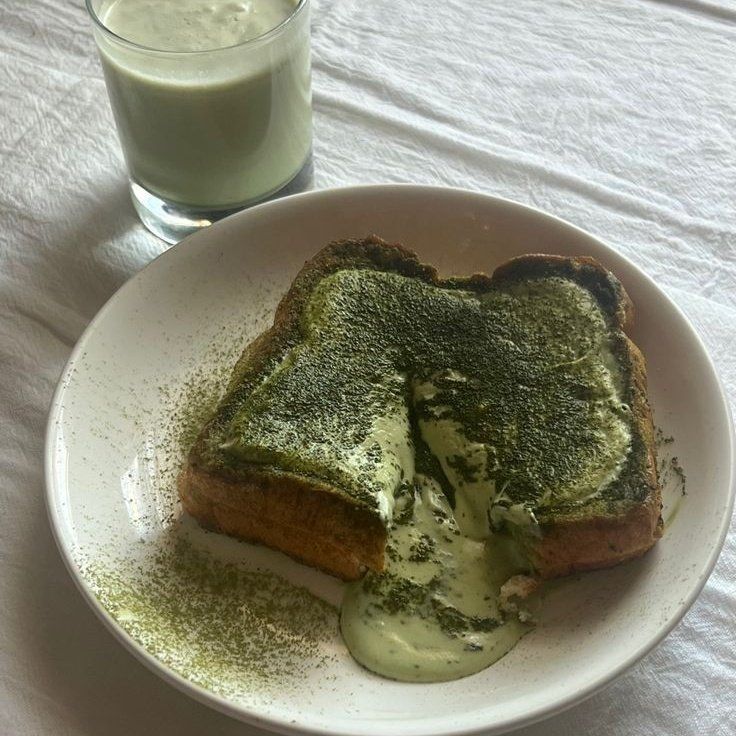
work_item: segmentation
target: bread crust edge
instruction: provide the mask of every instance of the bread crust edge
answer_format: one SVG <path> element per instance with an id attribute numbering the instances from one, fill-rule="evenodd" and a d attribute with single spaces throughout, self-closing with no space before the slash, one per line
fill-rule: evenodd
<path id="1" fill-rule="evenodd" d="M 312 484 L 293 476 L 254 474 L 248 478 L 231 478 L 211 472 L 189 463 L 178 477 L 178 492 L 184 508 L 204 528 L 245 541 L 258 543 L 278 550 L 302 562 L 345 580 L 359 579 L 368 568 L 380 572 L 383 568 L 387 531 L 378 518 L 364 508 L 351 504 L 336 494 L 317 489 Z"/>

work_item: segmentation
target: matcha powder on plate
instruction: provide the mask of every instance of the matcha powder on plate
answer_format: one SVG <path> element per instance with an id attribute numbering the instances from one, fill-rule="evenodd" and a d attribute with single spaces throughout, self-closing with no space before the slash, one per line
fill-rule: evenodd
<path id="1" fill-rule="evenodd" d="M 337 611 L 304 588 L 292 585 L 278 575 L 262 570 L 250 571 L 239 565 L 219 560 L 207 552 L 199 550 L 173 532 L 159 548 L 142 562 L 123 560 L 114 563 L 90 562 L 83 565 L 85 577 L 103 606 L 125 631 L 151 654 L 189 680 L 224 697 L 248 700 L 261 693 L 303 686 L 306 671 L 324 665 L 330 655 L 324 645 L 335 639 L 337 628 Z"/>

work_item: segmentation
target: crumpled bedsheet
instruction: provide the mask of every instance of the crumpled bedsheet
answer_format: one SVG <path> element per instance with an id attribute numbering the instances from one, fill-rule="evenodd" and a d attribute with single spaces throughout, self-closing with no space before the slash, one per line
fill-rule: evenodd
<path id="1" fill-rule="evenodd" d="M 529 203 L 576 223 L 608 241 L 653 276 L 691 319 L 709 348 L 733 403 L 736 390 L 736 4 L 728 0 L 477 1 L 315 0 L 313 4 L 313 77 L 315 120 L 315 187 L 374 182 L 418 182 L 471 188 Z M 255 734 L 260 732 L 207 709 L 174 690 L 141 666 L 104 630 L 75 589 L 52 540 L 43 504 L 43 430 L 52 390 L 73 345 L 100 306 L 125 281 L 166 247 L 138 224 L 127 195 L 125 172 L 82 0 L 5 0 L 0 6 L 0 686 L 0 733 L 10 735 Z M 724 551 L 700 598 L 666 641 L 613 684 L 578 707 L 521 732 L 528 735 L 619 734 L 726 735 L 736 733 L 736 535 L 732 526 Z"/>

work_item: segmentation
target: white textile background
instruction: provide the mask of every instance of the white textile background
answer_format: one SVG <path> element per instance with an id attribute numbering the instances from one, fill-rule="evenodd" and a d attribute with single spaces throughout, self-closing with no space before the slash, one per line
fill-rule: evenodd
<path id="1" fill-rule="evenodd" d="M 467 187 L 533 204 L 582 226 L 620 249 L 657 280 L 692 319 L 708 346 L 734 403 L 736 388 L 736 4 L 728 0 L 424 0 L 314 0 L 313 27 L 316 186 L 402 181 Z M 73 586 L 51 538 L 43 503 L 42 451 L 45 417 L 53 388 L 71 348 L 97 310 L 119 286 L 166 246 L 138 225 L 127 196 L 125 174 L 82 0 L 2 0 L 0 7 L 0 589 L 0 735 L 256 734 L 260 732 L 215 713 L 178 693 L 142 667 L 102 628 Z M 522 732 L 530 736 L 577 733 L 711 735 L 736 733 L 736 536 L 732 527 L 725 549 L 700 599 L 665 642 L 613 685 L 572 710 Z"/>

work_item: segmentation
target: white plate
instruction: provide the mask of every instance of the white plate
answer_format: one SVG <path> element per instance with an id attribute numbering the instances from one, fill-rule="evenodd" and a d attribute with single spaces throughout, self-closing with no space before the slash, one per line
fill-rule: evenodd
<path id="1" fill-rule="evenodd" d="M 515 203 L 465 191 L 413 186 L 373 186 L 314 192 L 265 204 L 223 221 L 172 248 L 128 282 L 99 313 L 76 346 L 53 400 L 48 426 L 46 464 L 48 509 L 59 548 L 84 597 L 113 633 L 145 664 L 192 697 L 245 721 L 277 731 L 369 735 L 496 733 L 537 720 L 577 703 L 613 679 L 655 646 L 688 610 L 711 572 L 724 538 L 733 500 L 733 436 L 727 401 L 705 348 L 683 315 L 644 273 L 596 238 L 556 218 Z M 488 270 L 511 257 L 528 252 L 593 255 L 619 276 L 638 308 L 633 337 L 646 355 L 655 422 L 675 438 L 674 449 L 687 473 L 689 494 L 680 498 L 676 487 L 666 490 L 665 517 L 680 504 L 660 543 L 643 559 L 613 570 L 585 575 L 556 586 L 548 595 L 538 627 L 495 666 L 464 680 L 436 685 L 401 684 L 372 676 L 349 660 L 337 634 L 322 647 L 332 659 L 321 669 L 308 670 L 297 687 L 278 692 L 219 694 L 192 684 L 132 639 L 99 603 L 82 571 L 83 559 L 132 555 L 164 533 L 172 509 L 171 478 L 178 459 L 162 455 L 169 413 L 193 375 L 220 350 L 228 351 L 226 334 L 252 335 L 269 321 L 276 302 L 305 260 L 330 240 L 371 233 L 402 242 L 448 274 Z M 339 584 L 267 550 L 230 541 L 192 528 L 188 531 L 199 543 L 245 563 L 269 566 L 332 600 L 339 599 Z M 230 337 L 230 358 L 241 344 Z"/>

